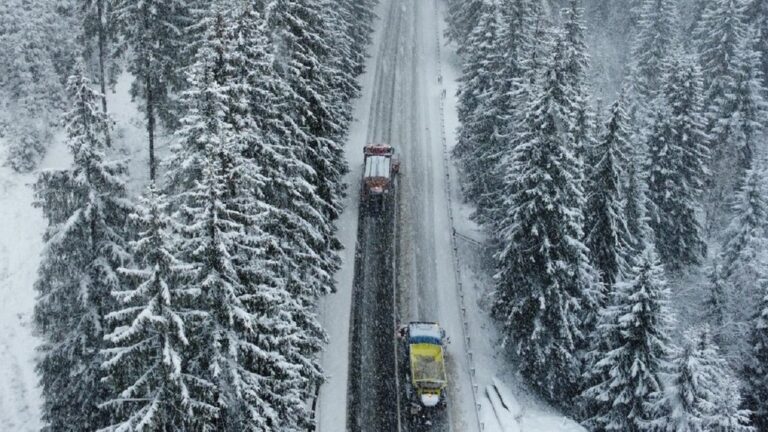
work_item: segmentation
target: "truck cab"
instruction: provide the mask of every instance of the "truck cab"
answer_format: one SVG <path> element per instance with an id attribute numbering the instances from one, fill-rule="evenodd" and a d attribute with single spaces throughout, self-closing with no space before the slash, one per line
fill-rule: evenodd
<path id="1" fill-rule="evenodd" d="M 410 375 L 410 382 L 413 392 L 411 407 L 412 413 L 417 413 L 425 409 L 433 409 L 445 407 L 445 389 L 447 385 L 444 352 L 445 333 L 436 322 L 413 322 L 408 324 L 405 336 L 407 347 L 408 366 Z"/>
<path id="2" fill-rule="evenodd" d="M 385 204 L 391 199 L 394 192 L 394 176 L 399 173 L 400 162 L 398 156 L 392 146 L 388 144 L 369 144 L 364 147 L 364 168 L 362 186 L 362 203 L 366 209 L 375 212 L 379 212 L 384 209 Z"/>

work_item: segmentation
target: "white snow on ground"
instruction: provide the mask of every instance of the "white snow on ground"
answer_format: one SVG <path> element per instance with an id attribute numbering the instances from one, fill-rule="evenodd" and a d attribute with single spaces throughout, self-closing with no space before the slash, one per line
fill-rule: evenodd
<path id="1" fill-rule="evenodd" d="M 32 317 L 36 294 L 33 288 L 43 246 L 43 234 L 47 223 L 40 210 L 32 206 L 34 197 L 32 187 L 37 178 L 37 173 L 19 174 L 7 167 L 0 165 L 0 431 L 17 432 L 38 431 L 43 424 L 40 418 L 41 394 L 35 369 L 36 348 L 40 342 L 33 334 Z M 142 177 L 141 170 L 146 171 L 145 156 L 140 156 L 140 150 L 146 154 L 143 126 L 135 120 L 141 117 L 128 93 L 131 77 L 125 75 L 120 78 L 114 94 L 110 93 L 108 97 L 115 125 L 115 147 L 120 157 L 128 157 L 132 181 L 129 187 L 133 192 L 141 190 L 146 182 L 146 173 Z M 38 169 L 67 169 L 72 162 L 61 131 Z M 0 149 L 6 149 L 6 144 L 0 141 Z M 0 154 L 0 160 L 5 160 L 5 156 Z"/>
<path id="2" fill-rule="evenodd" d="M 487 267 L 487 257 L 482 245 L 483 231 L 469 219 L 473 208 L 462 199 L 456 166 L 452 162 L 449 169 L 455 230 L 457 234 L 457 242 L 464 299 L 462 303 L 467 311 L 465 320 L 459 315 L 454 317 L 466 322 L 472 361 L 469 368 L 474 370 L 473 380 L 478 389 L 479 416 L 485 432 L 501 431 L 506 432 L 580 432 L 585 430 L 575 422 L 564 417 L 529 393 L 501 351 L 499 344 L 500 337 L 495 323 L 489 316 L 488 294 L 492 288 L 492 269 Z M 456 143 L 456 133 L 459 123 L 456 109 L 458 84 L 457 79 L 460 74 L 460 61 L 445 38 L 441 37 L 442 67 L 442 83 L 436 83 L 446 94 L 444 117 L 448 149 L 452 149 Z M 441 16 L 445 14 L 445 4 L 439 1 Z M 439 31 L 442 36 L 444 32 L 444 21 L 440 21 Z"/>
<path id="3" fill-rule="evenodd" d="M 318 431 L 332 432 L 345 430 L 347 415 L 347 392 L 349 361 L 349 332 L 359 211 L 358 211 L 360 184 L 362 173 L 363 147 L 366 143 L 374 85 L 376 59 L 371 55 L 366 62 L 366 71 L 359 80 L 363 91 L 354 108 L 354 120 L 351 125 L 348 141 L 345 147 L 345 153 L 350 169 L 345 178 L 347 193 L 344 210 L 337 222 L 338 236 L 344 248 L 341 252 L 342 266 L 336 277 L 337 292 L 322 299 L 320 306 L 320 320 L 328 335 L 329 342 L 321 357 L 321 362 L 328 379 L 320 388 L 315 414 Z M 374 23 L 373 43 L 369 48 L 369 53 L 378 53 L 384 31 L 381 18 Z M 377 16 L 382 18 L 385 1 L 381 1 L 377 9 Z"/>
<path id="4" fill-rule="evenodd" d="M 395 126 L 414 129 L 409 143 L 393 143 L 406 147 L 423 146 L 420 151 L 429 155 L 428 161 L 411 160 L 413 175 L 434 186 L 430 195 L 421 197 L 432 202 L 434 209 L 427 220 L 414 220 L 409 223 L 420 224 L 434 231 L 433 245 L 416 245 L 417 250 L 434 254 L 431 258 L 439 270 L 430 284 L 436 289 L 413 293 L 413 312 L 419 310 L 418 301 L 431 302 L 436 307 L 422 308 L 428 313 L 434 313 L 453 339 L 447 350 L 451 374 L 449 416 L 451 430 L 464 432 L 473 430 L 514 432 L 520 430 L 528 432 L 582 432 L 583 428 L 562 416 L 528 393 L 498 348 L 499 335 L 487 312 L 486 294 L 492 287 L 491 270 L 482 265 L 484 256 L 481 244 L 457 236 L 457 255 L 464 298 L 457 291 L 451 235 L 454 226 L 459 234 L 483 242 L 482 231 L 470 221 L 471 207 L 462 203 L 455 166 L 443 159 L 443 135 L 448 149 L 454 147 L 457 124 L 456 94 L 459 63 L 443 36 L 445 5 L 439 0 L 402 4 L 403 12 L 417 15 L 408 21 L 416 26 L 417 32 L 403 31 L 399 36 L 399 47 L 416 50 L 416 74 L 411 81 L 407 73 L 398 74 L 396 85 L 418 101 L 419 112 L 412 113 L 414 118 L 404 119 L 403 107 L 395 108 Z M 358 216 L 359 183 L 361 176 L 361 153 L 371 121 L 376 58 L 369 58 L 366 74 L 361 79 L 363 94 L 356 104 L 355 117 L 347 147 L 347 156 L 351 169 L 346 179 L 349 189 L 345 211 L 338 222 L 339 235 L 345 248 L 342 253 L 343 267 L 337 276 L 338 292 L 324 299 L 319 310 L 330 340 L 321 360 L 330 379 L 321 387 L 316 414 L 320 431 L 328 432 L 344 430 L 346 422 L 349 328 Z M 377 55 L 384 52 L 379 49 L 384 33 L 381 19 L 376 25 L 373 47 L 368 51 Z M 397 73 L 389 69 L 398 65 L 396 59 L 384 59 L 387 73 Z M 377 14 L 382 18 L 388 1 L 382 1 Z M 450 194 L 445 190 L 446 172 L 450 175 Z M 427 166 L 416 168 L 416 162 L 423 162 Z M 415 188 L 412 193 L 425 193 L 422 189 Z M 449 207 L 453 214 L 453 224 L 449 217 Z M 462 308 L 466 309 L 466 319 L 462 318 Z M 442 62 L 438 64 L 438 45 Z M 383 100 L 385 106 L 396 102 Z M 403 195 L 402 200 L 417 199 Z M 439 109 L 444 99 L 444 110 Z"/>
<path id="5" fill-rule="evenodd" d="M 32 335 L 32 317 L 36 293 L 33 288 L 43 244 L 42 237 L 46 224 L 40 210 L 32 206 L 34 197 L 32 187 L 37 177 L 36 173 L 19 174 L 4 165 L 0 170 L 0 430 L 19 432 L 38 430 L 42 425 L 40 418 L 41 399 L 37 376 L 34 369 L 36 350 L 39 340 Z M 56 169 L 68 166 L 71 160 L 63 143 L 62 136 L 57 136 L 52 147 L 41 164 L 41 169 Z M 0 148 L 5 148 L 5 144 L 0 141 Z"/>

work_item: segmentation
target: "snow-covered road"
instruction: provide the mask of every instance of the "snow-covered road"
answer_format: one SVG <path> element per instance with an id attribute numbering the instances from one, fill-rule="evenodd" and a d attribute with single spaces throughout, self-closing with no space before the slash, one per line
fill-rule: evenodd
<path id="1" fill-rule="evenodd" d="M 331 340 L 322 360 L 330 379 L 321 388 L 317 409 L 318 431 L 393 431 L 391 417 L 397 406 L 397 394 L 385 395 L 393 387 L 389 354 L 381 356 L 378 370 L 368 361 L 367 384 L 346 378 L 362 364 L 350 335 L 350 322 L 353 299 L 369 309 L 355 311 L 366 323 L 355 330 L 369 335 L 379 327 L 382 334 L 391 336 L 394 328 L 384 328 L 390 309 L 382 299 L 378 306 L 353 295 L 353 287 L 361 280 L 355 273 L 357 243 L 369 237 L 365 218 L 359 218 L 358 208 L 363 146 L 370 142 L 388 142 L 399 149 L 401 161 L 397 280 L 398 314 L 401 321 L 422 320 L 439 321 L 453 341 L 447 347 L 449 380 L 449 405 L 444 419 L 428 429 L 434 431 L 472 432 L 477 431 L 575 432 L 584 430 L 529 394 L 498 348 L 498 334 L 482 299 L 493 283 L 481 243 L 466 241 L 464 237 L 452 238 L 454 231 L 482 241 L 482 232 L 469 221 L 470 207 L 462 203 L 455 168 L 445 154 L 455 143 L 458 60 L 443 36 L 446 4 L 441 0 L 381 0 L 366 73 L 361 78 L 363 93 L 357 104 L 346 152 L 351 169 L 346 179 L 349 186 L 346 208 L 337 224 L 343 246 L 343 267 L 337 276 L 338 292 L 324 299 L 320 313 Z M 390 404 L 379 410 L 360 411 L 356 393 L 367 386 L 373 403 Z M 366 415 L 373 423 L 346 424 L 349 407 L 352 420 Z M 365 348 L 369 354 L 386 348 L 384 343 L 373 343 Z M 385 289 L 385 285 L 365 285 L 365 289 Z M 383 381 L 374 391 L 370 379 Z M 348 406 L 347 391 L 350 382 L 352 403 Z"/>
<path id="2" fill-rule="evenodd" d="M 438 321 L 453 341 L 447 347 L 449 382 L 445 430 L 462 431 L 475 431 L 481 429 L 475 411 L 475 398 L 471 378 L 471 367 L 468 360 L 457 287 L 456 269 L 451 238 L 453 229 L 449 214 L 449 196 L 446 187 L 447 162 L 444 157 L 442 105 L 444 86 L 440 48 L 442 18 L 439 0 L 407 1 L 398 2 L 405 25 L 398 33 L 399 45 L 396 57 L 398 64 L 394 78 L 398 90 L 393 96 L 390 107 L 394 119 L 388 136 L 386 130 L 381 138 L 402 149 L 404 173 L 402 179 L 400 265 L 399 277 L 400 297 L 400 314 L 403 321 Z"/>
<path id="3" fill-rule="evenodd" d="M 345 212 L 338 224 L 344 246 L 344 267 L 339 275 L 339 292 L 325 300 L 322 311 L 331 341 L 322 361 L 331 379 L 321 388 L 317 414 L 320 431 L 338 431 L 344 419 L 339 412 L 345 406 L 340 397 L 344 388 L 343 375 L 350 370 L 339 352 L 350 337 L 340 320 L 350 315 L 343 308 L 352 303 L 352 288 L 354 281 L 354 252 L 356 243 L 358 192 L 363 145 L 369 142 L 387 142 L 397 147 L 402 159 L 401 196 L 400 250 L 398 276 L 400 319 L 404 322 L 415 320 L 440 321 L 454 341 L 448 346 L 450 390 L 446 420 L 440 429 L 460 431 L 479 430 L 475 409 L 475 404 L 462 332 L 451 244 L 451 224 L 448 218 L 448 196 L 445 186 L 446 167 L 444 163 L 440 105 L 443 91 L 438 62 L 441 18 L 439 1 L 382 0 L 378 11 L 379 19 L 366 75 L 362 78 L 364 93 L 357 106 L 357 121 L 353 125 L 347 151 L 352 171 L 348 177 L 350 194 Z M 388 403 L 395 404 L 396 394 L 391 394 Z M 390 381 L 394 378 L 379 375 L 377 379 Z M 359 361 L 353 352 L 352 359 L 356 368 Z M 374 323 L 365 323 L 369 332 Z M 392 334 L 393 328 L 380 330 Z M 380 373 L 389 370 L 382 365 Z M 359 409 L 354 401 L 351 408 Z"/>

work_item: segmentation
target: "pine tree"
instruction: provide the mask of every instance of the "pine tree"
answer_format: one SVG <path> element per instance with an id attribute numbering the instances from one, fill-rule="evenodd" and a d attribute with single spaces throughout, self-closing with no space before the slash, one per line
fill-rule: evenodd
<path id="1" fill-rule="evenodd" d="M 328 7 L 326 2 L 319 0 L 270 0 L 265 8 L 268 28 L 276 48 L 277 70 L 293 92 L 288 108 L 294 121 L 298 124 L 303 133 L 301 157 L 316 173 L 313 183 L 324 202 L 323 214 L 333 221 L 341 210 L 340 198 L 344 191 L 342 176 L 348 171 L 340 140 L 345 136 L 349 114 L 345 111 L 348 107 L 335 105 L 335 87 L 338 78 L 330 66 L 339 59 L 334 59 L 335 49 L 330 45 L 329 28 L 324 19 Z"/>
<path id="2" fill-rule="evenodd" d="M 729 355 L 736 359 L 744 358 L 749 348 L 742 336 L 749 326 L 746 321 L 762 297 L 760 282 L 766 275 L 766 269 L 763 257 L 768 237 L 767 225 L 768 221 L 768 206 L 765 193 L 765 171 L 759 163 L 752 169 L 748 170 L 742 186 L 736 195 L 733 205 L 734 217 L 724 235 L 725 241 L 719 259 L 722 277 L 726 285 L 729 311 L 732 315 L 734 323 L 724 329 L 727 335 L 724 339 L 725 347 Z"/>
<path id="3" fill-rule="evenodd" d="M 181 71 L 185 65 L 184 56 L 187 52 L 186 28 L 192 24 L 189 2 L 182 0 L 149 0 L 138 2 L 131 0 L 115 0 L 112 17 L 118 33 L 120 42 L 117 48 L 119 54 L 130 54 L 127 69 L 135 78 L 131 89 L 132 97 L 143 99 L 142 107 L 144 111 L 148 138 L 149 176 L 152 181 L 156 178 L 155 142 L 157 133 L 157 120 L 160 119 L 173 126 L 177 115 L 173 94 L 183 89 L 184 81 Z"/>
<path id="4" fill-rule="evenodd" d="M 707 122 L 708 144 L 712 160 L 712 176 L 709 193 L 708 221 L 718 228 L 726 222 L 724 203 L 737 187 L 737 183 L 744 171 L 751 166 L 755 152 L 759 145 L 764 127 L 764 122 L 768 115 L 759 67 L 759 56 L 754 49 L 754 34 L 747 26 L 745 14 L 745 2 L 738 0 L 716 0 L 708 4 L 696 33 L 698 41 L 703 74 L 706 78 L 704 104 Z"/>
<path id="5" fill-rule="evenodd" d="M 106 417 L 97 407 L 106 399 L 107 389 L 102 377 L 100 349 L 104 346 L 104 317 L 112 308 L 111 293 L 120 289 L 123 282 L 116 268 L 128 263 L 129 255 L 125 249 L 125 221 L 130 210 L 122 177 L 126 171 L 124 165 L 106 161 L 104 137 L 109 124 L 106 116 L 98 107 L 100 95 L 92 89 L 89 81 L 81 75 L 74 75 L 67 84 L 74 106 L 65 116 L 68 145 L 74 157 L 74 168 L 66 171 L 44 172 L 36 185 L 37 202 L 50 222 L 45 235 L 46 245 L 35 288 L 40 293 L 35 309 L 35 323 L 43 339 L 42 358 L 37 367 L 41 380 L 44 398 L 43 417 L 48 424 L 47 430 L 64 431 L 95 430 L 105 425 Z"/>
<path id="6" fill-rule="evenodd" d="M 505 114 L 500 108 L 489 103 L 498 84 L 495 80 L 502 66 L 505 57 L 499 52 L 499 34 L 501 28 L 499 4 L 494 0 L 484 0 L 480 8 L 480 16 L 477 26 L 468 36 L 467 45 L 472 47 L 464 57 L 460 81 L 458 114 L 461 123 L 459 128 L 457 145 L 454 150 L 454 155 L 461 160 L 465 178 L 465 194 L 480 203 L 490 192 L 493 168 L 492 160 L 502 151 L 498 131 L 498 119 Z M 478 213 L 482 214 L 485 209 L 479 208 Z"/>
<path id="7" fill-rule="evenodd" d="M 10 0 L 0 3 L 0 26 L 3 30 L 0 39 L 0 103 L 4 140 L 8 144 L 7 161 L 9 166 L 18 172 L 29 172 L 37 166 L 54 137 L 54 128 L 62 113 L 67 109 L 66 79 L 70 74 L 78 48 L 69 27 L 72 23 L 69 17 L 60 15 L 55 4 L 42 0 Z"/>
<path id="8" fill-rule="evenodd" d="M 263 201 L 267 180 L 259 161 L 246 155 L 259 138 L 248 128 L 241 101 L 246 100 L 242 77 L 228 75 L 229 71 L 239 70 L 227 49 L 236 46 L 228 40 L 228 18 L 218 10 L 209 23 L 191 75 L 190 90 L 184 97 L 189 112 L 179 133 L 181 145 L 175 149 L 178 169 L 196 166 L 181 177 L 193 180 L 194 187 L 175 196 L 178 220 L 185 224 L 182 256 L 196 268 L 185 289 L 200 292 L 195 318 L 191 323 L 189 357 L 190 373 L 210 385 L 193 396 L 216 408 L 218 415 L 196 416 L 193 429 L 206 428 L 231 431 L 250 430 L 304 430 L 312 424 L 305 403 L 311 383 L 321 381 L 322 376 L 312 347 L 321 343 L 298 320 L 311 321 L 313 316 L 299 298 L 292 297 L 287 285 L 288 265 L 282 249 L 283 241 L 264 229 L 276 223 L 271 206 Z"/>
<path id="9" fill-rule="evenodd" d="M 291 90 L 272 69 L 273 57 L 259 15 L 247 7 L 236 14 L 231 38 L 238 42 L 231 45 L 232 50 L 227 54 L 233 75 L 227 81 L 232 89 L 231 100 L 250 100 L 249 104 L 232 114 L 240 134 L 246 137 L 244 154 L 260 167 L 263 176 L 272 181 L 262 183 L 255 193 L 256 198 L 264 202 L 269 215 L 260 227 L 280 240 L 282 261 L 287 269 L 284 276 L 288 290 L 306 308 L 296 319 L 313 338 L 307 347 L 308 357 L 319 352 L 324 335 L 313 313 L 308 312 L 314 309 L 320 296 L 332 292 L 334 287 L 333 275 L 339 267 L 339 258 L 334 249 L 333 229 L 329 221 L 317 209 L 323 208 L 322 200 L 311 183 L 314 171 L 296 154 L 299 150 L 289 144 L 293 142 L 301 142 L 301 131 L 281 109 L 291 97 Z"/>
<path id="10" fill-rule="evenodd" d="M 595 145 L 596 137 L 595 115 L 590 105 L 589 96 L 590 90 L 587 83 L 587 72 L 590 60 L 585 40 L 584 13 L 580 5 L 580 0 L 570 0 L 568 8 L 563 10 L 564 21 L 563 25 L 565 54 L 565 77 L 573 89 L 573 101 L 576 107 L 576 115 L 573 130 L 575 155 L 579 163 L 583 163 L 584 156 L 588 149 Z M 584 172 L 585 168 L 579 167 L 578 172 Z M 579 180 L 584 181 L 583 177 Z"/>
<path id="11" fill-rule="evenodd" d="M 446 34 L 450 40 L 460 45 L 459 51 L 462 51 L 463 47 L 467 47 L 463 43 L 469 35 L 477 26 L 480 16 L 480 10 L 485 0 L 450 0 L 448 14 L 448 28 Z"/>
<path id="12" fill-rule="evenodd" d="M 350 53 L 352 62 L 355 67 L 353 72 L 356 76 L 363 72 L 366 58 L 366 49 L 372 38 L 373 27 L 372 26 L 375 19 L 374 7 L 377 2 L 376 0 L 363 0 L 359 1 L 349 0 L 343 0 L 339 2 L 342 13 L 346 26 L 347 35 L 351 38 Z"/>
<path id="13" fill-rule="evenodd" d="M 352 24 L 350 15 L 346 14 L 342 4 L 333 0 L 324 0 L 323 9 L 326 13 L 323 20 L 327 28 L 329 45 L 332 50 L 328 56 L 326 62 L 329 68 L 333 71 L 331 75 L 331 85 L 333 89 L 334 107 L 341 112 L 342 133 L 336 138 L 343 139 L 346 135 L 347 126 L 352 120 L 352 108 L 351 101 L 360 95 L 361 88 L 356 79 L 359 62 L 356 57 L 365 52 L 365 46 L 361 51 L 353 52 L 355 42 L 349 28 Z"/>
<path id="14" fill-rule="evenodd" d="M 761 75 L 763 79 L 763 88 L 768 85 L 765 81 L 768 76 L 768 1 L 764 0 L 749 0 L 748 7 L 746 14 L 749 20 L 749 24 L 757 31 L 757 37 L 755 49 L 760 53 L 761 60 L 760 65 Z"/>
<path id="15" fill-rule="evenodd" d="M 596 376 L 605 377 L 603 381 L 585 390 L 582 397 L 592 408 L 591 416 L 586 423 L 596 430 L 636 432 L 652 430 L 649 422 L 654 418 L 649 406 L 662 388 L 661 373 L 670 350 L 668 334 L 670 330 L 671 320 L 667 303 L 669 295 L 662 269 L 654 252 L 650 248 L 643 252 L 630 272 L 626 281 L 617 284 L 609 306 L 601 312 L 599 329 L 602 334 L 618 335 L 607 340 L 610 344 L 602 356 L 597 357 L 597 362 L 588 367 Z"/>
<path id="16" fill-rule="evenodd" d="M 647 248 L 649 244 L 653 239 L 653 234 L 649 225 L 649 220 L 647 216 L 647 198 L 646 181 L 641 175 L 641 168 L 645 165 L 641 160 L 639 153 L 634 147 L 627 152 L 628 160 L 626 174 L 627 178 L 624 196 L 624 212 L 627 229 L 630 236 L 630 249 L 631 255 L 638 255 Z"/>
<path id="17" fill-rule="evenodd" d="M 696 215 L 699 206 L 698 201 L 704 183 L 707 155 L 700 97 L 701 90 L 700 75 L 695 65 L 676 58 L 670 61 L 670 71 L 666 78 L 663 93 L 657 101 L 659 106 L 649 138 L 648 150 L 649 154 L 649 197 L 652 210 L 651 226 L 655 233 L 660 257 L 669 270 L 677 270 L 687 265 L 700 263 L 706 249 L 701 228 Z"/>
<path id="18" fill-rule="evenodd" d="M 655 99 L 662 87 L 667 70 L 667 63 L 679 44 L 679 22 L 675 2 L 667 0 L 642 0 L 639 10 L 639 20 L 637 24 L 637 31 L 632 50 L 633 63 L 632 67 L 633 77 L 633 86 L 637 94 L 644 116 L 646 107 L 652 107 Z"/>
<path id="19" fill-rule="evenodd" d="M 109 76 L 110 72 L 109 60 L 111 60 L 110 49 L 114 41 L 115 36 L 112 24 L 112 16 L 111 12 L 112 2 L 108 0 L 78 0 L 78 7 L 82 21 L 83 32 L 82 33 L 83 43 L 86 47 L 86 53 L 90 56 L 95 56 L 98 66 L 98 79 L 102 96 L 101 101 L 103 111 L 108 114 L 108 107 L 106 93 L 108 84 L 111 80 Z M 110 136 L 108 133 L 105 137 L 106 145 L 110 146 Z M 95 49 L 91 44 L 95 41 Z"/>
<path id="20" fill-rule="evenodd" d="M 202 411 L 202 415 L 208 414 L 212 407 L 189 397 L 200 381 L 187 373 L 184 352 L 188 345 L 186 325 L 189 319 L 189 305 L 193 304 L 199 293 L 182 290 L 184 277 L 192 268 L 178 260 L 175 255 L 173 236 L 175 232 L 169 217 L 166 200 L 152 185 L 132 218 L 138 229 L 138 239 L 130 243 L 136 267 L 121 270 L 134 284 L 112 293 L 118 303 L 115 310 L 106 315 L 111 332 L 105 336 L 110 346 L 104 349 L 106 379 L 112 390 L 109 399 L 101 406 L 114 415 L 112 423 L 106 430 L 149 430 L 184 431 L 191 427 L 190 419 Z"/>
<path id="21" fill-rule="evenodd" d="M 744 412 L 737 410 L 733 412 L 728 411 L 729 400 L 739 400 L 738 389 L 726 363 L 720 355 L 716 345 L 712 342 L 709 329 L 707 327 L 687 332 L 684 336 L 684 344 L 682 349 L 678 349 L 672 359 L 665 387 L 660 398 L 653 403 L 657 418 L 653 421 L 656 431 L 683 432 L 694 432 L 714 430 L 725 431 L 754 431 L 749 426 Z"/>
<path id="22" fill-rule="evenodd" d="M 573 393 L 579 373 L 579 359 L 574 352 L 581 347 L 588 331 L 587 318 L 596 309 L 598 276 L 587 259 L 588 250 L 582 242 L 583 219 L 580 208 L 571 203 L 583 201 L 583 192 L 576 180 L 578 164 L 574 157 L 572 136 L 567 133 L 573 121 L 573 110 L 563 70 L 563 50 L 560 45 L 554 52 L 541 83 L 537 85 L 526 108 L 526 117 L 518 127 L 521 133 L 511 155 L 505 162 L 506 212 L 500 226 L 501 249 L 496 255 L 498 270 L 494 313 L 504 325 L 505 338 L 519 358 L 523 374 L 550 399 L 564 401 Z"/>
<path id="23" fill-rule="evenodd" d="M 524 106 L 527 93 L 526 81 L 532 74 L 526 74 L 526 67 L 534 46 L 532 31 L 537 28 L 536 19 L 540 9 L 537 3 L 526 0 L 495 0 L 484 3 L 484 10 L 476 27 L 464 45 L 467 49 L 464 58 L 465 63 L 462 87 L 460 91 L 459 112 L 461 123 L 459 138 L 454 154 L 462 163 L 466 179 L 466 193 L 476 201 L 477 209 L 475 216 L 479 222 L 490 226 L 498 222 L 502 190 L 501 180 L 503 173 L 500 169 L 501 158 L 510 152 L 515 123 L 522 117 L 517 108 Z"/>
<path id="24" fill-rule="evenodd" d="M 612 287 L 625 271 L 630 250 L 633 241 L 627 227 L 624 214 L 622 183 L 626 175 L 624 169 L 627 163 L 624 151 L 630 148 L 630 133 L 628 116 L 624 110 L 624 98 L 622 97 L 611 106 L 610 118 L 606 125 L 604 134 L 589 154 L 590 177 L 587 181 L 587 204 L 585 212 L 586 228 L 586 237 L 585 242 L 590 251 L 593 265 L 601 272 L 602 280 L 606 287 Z"/>
<path id="25" fill-rule="evenodd" d="M 768 279 L 761 280 L 762 298 L 757 307 L 757 311 L 754 315 L 751 323 L 749 336 L 750 350 L 742 374 L 746 382 L 745 397 L 745 404 L 752 412 L 753 423 L 757 430 L 762 431 L 768 427 Z"/>
<path id="26" fill-rule="evenodd" d="M 726 283 L 723 277 L 721 269 L 718 263 L 714 263 L 708 273 L 707 290 L 707 294 L 704 301 L 704 315 L 708 323 L 714 327 L 713 338 L 717 344 L 722 346 L 724 339 L 726 322 L 729 314 L 728 307 L 728 299 Z"/>

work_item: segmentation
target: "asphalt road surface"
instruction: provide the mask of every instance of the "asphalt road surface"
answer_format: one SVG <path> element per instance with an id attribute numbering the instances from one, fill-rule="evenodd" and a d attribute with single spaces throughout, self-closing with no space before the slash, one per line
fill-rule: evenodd
<path id="1" fill-rule="evenodd" d="M 406 393 L 407 379 L 400 364 L 399 373 L 395 372 L 396 354 L 395 332 L 396 322 L 429 321 L 447 322 L 449 333 L 457 332 L 453 339 L 461 341 L 458 328 L 449 321 L 457 316 L 450 238 L 451 228 L 447 218 L 447 197 L 443 181 L 445 173 L 441 140 L 439 67 L 437 62 L 439 25 L 438 0 L 382 0 L 383 37 L 377 52 L 372 53 L 376 61 L 367 141 L 371 143 L 389 143 L 396 148 L 401 158 L 401 174 L 398 187 L 399 198 L 391 213 L 375 216 L 360 211 L 351 330 L 348 424 L 351 431 L 385 432 L 402 430 L 407 432 L 466 430 L 457 413 L 451 410 L 459 374 L 451 358 L 462 354 L 460 343 L 453 343 L 448 352 L 448 407 L 428 417 L 428 422 L 409 415 Z"/>

